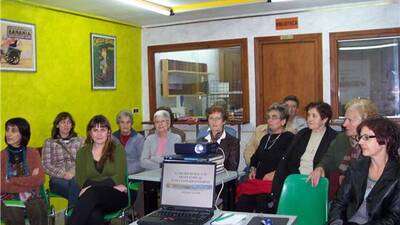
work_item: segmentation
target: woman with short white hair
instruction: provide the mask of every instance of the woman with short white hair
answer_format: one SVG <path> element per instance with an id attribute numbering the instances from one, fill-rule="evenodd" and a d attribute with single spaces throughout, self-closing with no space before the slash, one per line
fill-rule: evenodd
<path id="1" fill-rule="evenodd" d="M 160 168 L 162 162 L 165 155 L 170 155 L 174 154 L 174 145 L 181 142 L 181 137 L 178 135 L 170 132 L 170 124 L 171 124 L 169 111 L 163 110 L 158 110 L 154 115 L 153 119 L 156 130 L 155 134 L 150 134 L 145 140 L 142 154 L 141 159 L 141 165 L 144 169 L 148 170 Z"/>

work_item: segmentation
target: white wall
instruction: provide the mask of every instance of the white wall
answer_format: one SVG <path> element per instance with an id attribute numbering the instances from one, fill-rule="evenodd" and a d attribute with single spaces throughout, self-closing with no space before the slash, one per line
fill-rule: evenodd
<path id="1" fill-rule="evenodd" d="M 189 24 L 152 28 L 144 28 L 142 34 L 142 59 L 143 77 L 142 81 L 143 89 L 143 120 L 149 120 L 149 108 L 147 62 L 147 46 L 156 45 L 204 41 L 239 38 L 247 38 L 248 42 L 248 63 L 249 85 L 250 124 L 244 126 L 241 145 L 244 145 L 255 125 L 256 117 L 256 111 L 254 49 L 254 38 L 257 37 L 293 34 L 322 33 L 323 67 L 323 95 L 324 101 L 330 103 L 330 78 L 329 45 L 329 32 L 336 32 L 400 27 L 400 3 L 396 0 L 394 3 L 382 4 L 356 5 L 343 7 L 318 9 L 297 13 L 225 20 Z M 279 31 L 275 30 L 275 18 L 295 17 L 294 16 L 298 17 L 299 23 L 299 28 L 295 30 L 289 30 Z M 186 127 L 183 129 L 190 129 Z"/>

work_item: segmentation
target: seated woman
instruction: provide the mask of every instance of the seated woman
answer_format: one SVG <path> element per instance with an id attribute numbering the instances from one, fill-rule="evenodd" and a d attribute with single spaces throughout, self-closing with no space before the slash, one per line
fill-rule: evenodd
<path id="1" fill-rule="evenodd" d="M 5 139 L 8 146 L 1 153 L 1 218 L 6 224 L 21 225 L 25 225 L 25 209 L 17 207 L 6 206 L 3 201 L 6 200 L 20 200 L 25 202 L 27 216 L 31 225 L 47 225 L 47 207 L 44 201 L 39 196 L 40 187 L 44 182 L 44 172 L 40 162 L 40 156 L 38 152 L 27 147 L 30 137 L 30 125 L 24 118 L 12 118 L 5 123 L 6 132 Z"/>
<path id="2" fill-rule="evenodd" d="M 87 126 L 87 137 L 84 146 L 77 152 L 76 167 L 76 179 L 79 186 L 81 188 L 78 201 L 69 222 L 72 225 L 95 225 L 104 223 L 103 218 L 105 214 L 117 211 L 125 207 L 128 203 L 127 188 L 125 185 L 127 168 L 126 161 L 125 152 L 121 145 L 117 145 L 112 141 L 111 134 L 111 126 L 108 120 L 102 115 L 97 115 L 92 118 Z"/>
<path id="3" fill-rule="evenodd" d="M 207 142 L 218 143 L 220 148 L 223 152 L 225 157 L 224 165 L 225 169 L 235 171 L 238 169 L 240 153 L 240 145 L 239 141 L 236 137 L 232 136 L 225 131 L 224 126 L 226 122 L 227 118 L 227 114 L 222 106 L 215 105 L 208 109 L 206 113 L 207 115 L 209 128 L 207 136 L 206 136 L 198 141 Z"/>
<path id="4" fill-rule="evenodd" d="M 270 131 L 262 138 L 256 151 L 251 158 L 250 171 L 248 178 L 249 180 L 243 183 L 238 186 L 237 195 L 239 196 L 236 208 L 237 211 L 253 212 L 253 211 L 266 213 L 271 212 L 268 206 L 268 198 L 267 193 L 270 193 L 273 179 L 280 160 L 287 150 L 294 136 L 291 132 L 285 131 L 285 127 L 288 116 L 288 111 L 285 106 L 274 103 L 267 109 L 267 123 Z"/>
<path id="5" fill-rule="evenodd" d="M 78 199 L 79 189 L 75 179 L 75 168 L 76 152 L 82 147 L 84 139 L 77 137 L 77 133 L 74 131 L 75 123 L 69 112 L 62 112 L 58 114 L 53 122 L 53 127 L 51 133 L 51 138 L 47 139 L 42 150 L 42 164 L 45 171 L 50 177 L 49 185 L 50 191 L 68 199 L 68 207 L 73 207 Z"/>
<path id="6" fill-rule="evenodd" d="M 140 158 L 143 150 L 144 138 L 141 134 L 136 132 L 132 127 L 133 123 L 133 116 L 131 112 L 127 110 L 123 110 L 118 113 L 116 119 L 119 129 L 112 134 L 117 140 L 124 146 L 126 154 L 128 169 L 128 174 L 134 174 L 143 171 L 140 165 Z"/>
<path id="7" fill-rule="evenodd" d="M 167 111 L 169 113 L 170 117 L 170 132 L 179 135 L 181 138 L 181 142 L 185 142 L 186 140 L 186 135 L 184 131 L 180 129 L 175 127 L 173 124 L 174 118 L 173 113 L 170 107 L 168 106 L 160 106 L 162 107 L 158 107 L 156 111 L 163 110 Z M 156 128 L 154 126 L 151 130 L 150 128 L 148 135 L 153 134 L 156 132 Z"/>
<path id="8" fill-rule="evenodd" d="M 354 98 L 345 105 L 345 117 L 343 125 L 342 125 L 345 132 L 339 133 L 330 145 L 327 151 L 313 171 L 309 176 L 313 186 L 318 184 L 320 177 L 325 177 L 329 178 L 330 199 L 332 199 L 340 185 L 341 181 L 350 161 L 358 158 L 361 153 L 361 151 L 356 140 L 357 133 L 356 128 L 365 119 L 376 116 L 378 112 L 375 104 L 370 99 Z"/>
<path id="9" fill-rule="evenodd" d="M 329 214 L 329 225 L 371 224 L 375 224 L 396 225 L 400 224 L 400 168 L 398 150 L 400 146 L 400 129 L 398 125 L 388 119 L 381 117 L 367 118 L 357 127 L 358 141 L 361 147 L 362 155 L 358 160 L 353 160 L 345 175 L 343 182 L 331 206 Z"/>
<path id="10" fill-rule="evenodd" d="M 275 196 L 279 197 L 284 181 L 288 175 L 296 173 L 299 174 L 309 175 L 320 161 L 326 152 L 331 142 L 335 139 L 337 132 L 328 126 L 332 116 L 332 111 L 329 104 L 322 102 L 315 102 L 306 106 L 307 116 L 307 127 L 299 131 L 295 136 L 290 146 L 287 151 L 286 155 L 281 161 L 273 181 L 273 192 Z"/>
<path id="11" fill-rule="evenodd" d="M 170 131 L 170 114 L 165 110 L 158 110 L 154 115 L 153 119 L 156 130 L 155 133 L 148 135 L 144 143 L 143 150 L 141 157 L 141 166 L 145 169 L 150 170 L 160 168 L 162 162 L 165 155 L 174 155 L 174 143 L 181 143 L 181 138 L 179 135 L 175 134 Z"/>

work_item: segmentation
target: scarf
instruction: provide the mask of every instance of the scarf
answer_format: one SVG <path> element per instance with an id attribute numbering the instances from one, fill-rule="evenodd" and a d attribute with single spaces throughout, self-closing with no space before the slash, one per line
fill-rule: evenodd
<path id="1" fill-rule="evenodd" d="M 26 148 L 27 147 L 23 146 L 17 148 L 10 145 L 7 146 L 8 160 L 7 164 L 6 173 L 7 179 L 14 177 L 29 176 L 29 169 L 28 164 L 26 158 Z"/>

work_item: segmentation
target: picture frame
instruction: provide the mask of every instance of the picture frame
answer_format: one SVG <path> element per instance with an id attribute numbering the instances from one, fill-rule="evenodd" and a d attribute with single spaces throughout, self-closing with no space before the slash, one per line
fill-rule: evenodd
<path id="1" fill-rule="evenodd" d="M 35 25 L 33 24 L 26 23 L 8 20 L 4 19 L 0 19 L 1 39 L 0 66 L 0 71 L 11 71 L 32 72 L 36 72 L 37 61 L 36 60 L 36 34 Z"/>
<path id="2" fill-rule="evenodd" d="M 110 89 L 116 89 L 116 38 L 117 37 L 113 36 L 91 33 L 91 74 L 92 88 L 93 90 Z"/>

